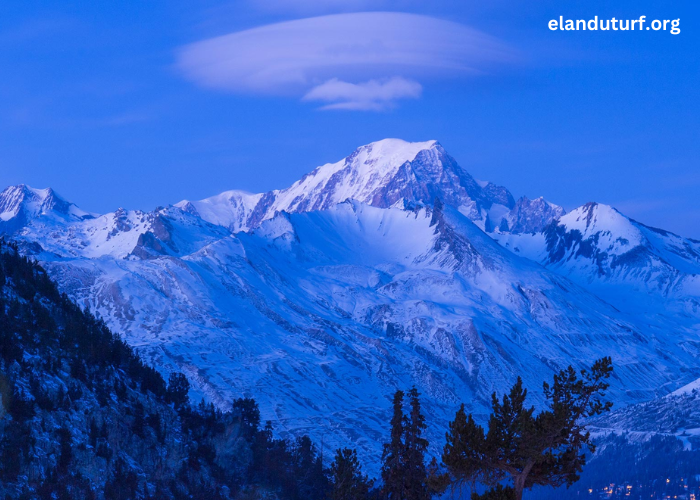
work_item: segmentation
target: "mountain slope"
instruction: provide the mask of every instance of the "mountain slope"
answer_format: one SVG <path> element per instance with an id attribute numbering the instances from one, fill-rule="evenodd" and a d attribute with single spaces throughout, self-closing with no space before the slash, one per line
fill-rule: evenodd
<path id="1" fill-rule="evenodd" d="M 686 448 L 700 450 L 700 378 L 675 391 L 660 398 L 626 407 L 599 418 L 591 423 L 591 430 L 596 434 L 604 436 L 609 434 L 620 435 L 624 434 L 636 442 L 644 442 L 658 435 L 675 437 L 683 441 Z"/>
<path id="2" fill-rule="evenodd" d="M 568 363 L 583 364 L 612 353 L 616 368 L 615 398 L 622 403 L 654 398 L 664 387 L 696 370 L 693 356 L 678 346 L 694 338 L 691 330 L 681 325 L 669 332 L 664 324 L 639 324 L 573 283 L 503 249 L 459 211 L 450 207 L 378 208 L 347 201 L 324 211 L 279 215 L 249 233 L 233 234 L 175 207 L 145 215 L 140 213 L 112 214 L 73 225 L 64 237 L 42 238 L 48 231 L 39 221 L 27 227 L 18 239 L 41 260 L 67 293 L 124 333 L 130 344 L 163 371 L 184 371 L 199 394 L 226 407 L 234 394 L 254 395 L 265 417 L 281 421 L 280 432 L 296 435 L 334 426 L 332 434 L 324 436 L 327 445 L 353 442 L 369 456 L 378 457 L 391 395 L 396 388 L 416 384 L 425 397 L 429 420 L 434 423 L 431 443 L 442 443 L 441 432 L 461 401 L 477 414 L 485 414 L 491 392 L 504 390 L 518 374 L 533 388 Z M 76 235 L 91 235 L 95 245 L 73 245 Z M 105 233 L 114 241 L 127 241 L 135 247 L 105 245 Z M 614 354 L 625 345 L 625 354 Z"/>
<path id="3" fill-rule="evenodd" d="M 332 415 L 332 435 L 325 435 L 326 446 L 353 442 L 369 456 L 379 456 L 385 418 L 394 389 L 416 384 L 424 395 L 433 429 L 443 429 L 461 401 L 475 414 L 485 414 L 491 392 L 507 389 L 520 374 L 528 387 L 537 387 L 555 371 L 571 363 L 581 366 L 611 354 L 617 370 L 611 393 L 619 404 L 637 403 L 664 395 L 700 375 L 696 242 L 648 228 L 603 205 L 590 204 L 568 213 L 542 199 L 514 201 L 507 190 L 471 178 L 433 141 L 412 144 L 390 139 L 364 146 L 340 162 L 320 167 L 289 188 L 258 195 L 230 191 L 209 199 L 146 212 L 122 210 L 89 219 L 60 217 L 52 210 L 35 211 L 20 221 L 13 215 L 9 232 L 24 253 L 36 256 L 68 295 L 99 315 L 165 373 L 185 372 L 198 394 L 224 407 L 239 393 L 258 397 L 264 417 L 282 421 L 281 431 L 292 436 L 327 429 Z M 430 435 L 432 443 L 442 443 L 443 435 Z"/>
<path id="4" fill-rule="evenodd" d="M 182 494 L 204 498 L 226 498 L 239 486 L 241 473 L 245 470 L 249 445 L 239 434 L 239 426 L 232 414 L 224 415 L 210 407 L 190 408 L 184 401 L 178 406 L 170 405 L 173 385 L 167 386 L 157 371 L 145 365 L 119 337 L 111 333 L 102 322 L 83 312 L 64 295 L 60 294 L 43 269 L 0 241 L 0 494 L 5 499 L 32 498 L 112 499 L 117 498 L 181 498 Z M 205 448 L 212 453 L 200 453 Z"/>

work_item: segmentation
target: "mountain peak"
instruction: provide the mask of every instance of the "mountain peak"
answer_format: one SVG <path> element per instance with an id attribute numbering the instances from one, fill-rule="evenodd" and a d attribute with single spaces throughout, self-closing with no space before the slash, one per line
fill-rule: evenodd
<path id="1" fill-rule="evenodd" d="M 517 221 L 512 216 L 504 225 L 503 220 L 517 206 L 513 196 L 506 188 L 487 181 L 477 181 L 454 160 L 436 140 L 410 142 L 394 138 L 387 138 L 358 147 L 346 157 L 334 163 L 327 163 L 316 168 L 287 188 L 254 195 L 235 191 L 228 191 L 200 201 L 177 203 L 178 208 L 199 216 L 209 222 L 227 227 L 234 232 L 256 228 L 265 220 L 273 217 L 279 210 L 293 213 L 328 209 L 346 200 L 353 200 L 379 208 L 432 204 L 435 199 L 455 208 L 484 230 L 511 225 L 524 231 L 538 230 L 564 212 L 561 208 L 538 199 L 521 206 Z"/>
<path id="2" fill-rule="evenodd" d="M 359 147 L 343 160 L 318 167 L 288 188 L 273 192 L 275 200 L 270 200 L 275 209 L 296 212 L 326 209 L 349 198 L 378 208 L 387 208 L 402 202 L 430 204 L 438 197 L 446 204 L 458 208 L 474 221 L 484 221 L 486 211 L 494 205 L 503 205 L 506 211 L 514 206 L 514 200 L 506 189 L 489 183 L 481 184 L 459 166 L 437 141 L 409 142 L 398 139 L 385 139 Z"/>
<path id="3" fill-rule="evenodd" d="M 184 200 L 174 205 L 176 207 L 190 214 L 201 218 L 211 223 L 223 226 L 235 231 L 248 228 L 247 221 L 263 194 L 254 194 L 239 190 L 230 190 L 200 201 L 194 201 Z"/>
<path id="4" fill-rule="evenodd" d="M 79 220 L 93 217 L 92 214 L 83 211 L 74 204 L 67 201 L 55 192 L 52 188 L 36 189 L 24 184 L 6 187 L 0 194 L 0 226 L 3 231 L 12 232 L 22 227 L 30 220 L 42 215 L 55 214 L 61 217 Z"/>
<path id="5" fill-rule="evenodd" d="M 616 234 L 627 233 L 634 230 L 635 234 L 637 233 L 630 219 L 625 216 L 612 206 L 595 202 L 588 202 L 560 218 L 561 223 L 566 226 L 568 230 L 578 230 L 584 235 L 590 234 L 601 231 L 609 231 Z"/>
<path id="6" fill-rule="evenodd" d="M 419 142 L 409 142 L 401 139 L 387 138 L 357 148 L 351 156 L 358 154 L 365 153 L 367 156 L 366 160 L 376 160 L 382 164 L 402 164 L 406 162 L 412 162 L 421 151 L 428 150 L 438 147 L 442 149 L 438 142 L 434 140 Z"/>
<path id="7" fill-rule="evenodd" d="M 413 142 L 392 138 L 387 138 L 358 147 L 351 154 L 339 161 L 325 164 L 316 168 L 287 188 L 256 194 L 228 191 L 206 199 L 194 202 L 184 201 L 177 204 L 179 208 L 197 214 L 207 221 L 225 226 L 234 231 L 246 230 L 258 227 L 261 222 L 274 216 L 278 211 L 303 212 L 328 209 L 346 200 L 354 200 L 381 208 L 387 208 L 403 202 L 429 204 L 437 197 L 448 203 L 457 206 L 467 203 L 469 212 L 484 202 L 489 206 L 495 201 L 487 201 L 493 190 L 499 196 L 503 194 L 491 184 L 486 188 L 482 187 L 468 174 L 461 169 L 436 140 Z M 500 197 L 509 203 L 509 193 Z M 477 209 L 474 217 L 481 218 L 481 211 Z M 479 200 L 475 203 L 470 195 L 476 196 Z"/>
<path id="8" fill-rule="evenodd" d="M 41 189 L 35 189 L 25 184 L 18 184 L 20 185 L 8 186 L 0 195 L 0 213 L 4 216 L 15 211 L 26 201 L 36 201 L 41 202 L 51 197 L 55 194 L 51 188 Z"/>
<path id="9" fill-rule="evenodd" d="M 542 196 L 531 200 L 525 196 L 519 198 L 513 208 L 502 221 L 501 229 L 515 234 L 522 233 L 535 233 L 540 231 L 554 220 L 559 218 L 566 213 L 564 209 L 559 206 L 546 201 Z"/>
<path id="10" fill-rule="evenodd" d="M 409 142 L 401 139 L 387 138 L 358 147 L 347 157 L 335 163 L 329 163 L 318 167 L 303 177 L 289 188 L 279 191 L 280 193 L 295 191 L 295 187 L 307 187 L 311 184 L 335 184 L 342 178 L 340 172 L 345 172 L 352 175 L 352 184 L 356 186 L 361 183 L 370 183 L 375 184 L 384 180 L 389 176 L 396 174 L 398 169 L 408 163 L 414 162 L 420 153 L 435 150 L 436 153 L 446 154 L 438 142 L 434 140 L 421 142 Z M 348 196 L 336 202 L 340 202 L 352 197 Z"/>

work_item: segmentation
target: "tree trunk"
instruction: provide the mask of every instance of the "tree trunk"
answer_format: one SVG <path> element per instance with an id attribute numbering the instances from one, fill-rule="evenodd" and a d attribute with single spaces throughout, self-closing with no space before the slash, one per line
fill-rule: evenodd
<path id="1" fill-rule="evenodd" d="M 522 500 L 523 492 L 524 488 L 525 476 L 521 475 L 515 478 L 514 483 L 515 496 L 516 500 Z"/>
<path id="2" fill-rule="evenodd" d="M 528 461 L 528 462 L 519 475 L 513 477 L 515 496 L 516 500 L 522 500 L 523 493 L 526 479 L 528 475 L 534 464 L 532 461 Z"/>

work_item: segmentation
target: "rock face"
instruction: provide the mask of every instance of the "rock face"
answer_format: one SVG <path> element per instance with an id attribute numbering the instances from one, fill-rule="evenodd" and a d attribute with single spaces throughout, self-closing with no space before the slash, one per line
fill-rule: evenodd
<path id="1" fill-rule="evenodd" d="M 541 199 L 515 201 L 506 189 L 475 180 L 455 163 L 435 141 L 414 144 L 389 139 L 361 147 L 344 160 L 318 168 L 287 189 L 256 195 L 232 191 L 198 202 L 185 202 L 152 212 L 121 211 L 92 218 L 59 217 L 40 211 L 7 230 L 25 252 L 36 256 L 69 295 L 99 315 L 165 373 L 175 368 L 186 373 L 198 393 L 223 406 L 242 394 L 259 399 L 264 419 L 277 420 L 281 431 L 292 434 L 325 432 L 325 445 L 354 443 L 370 457 L 378 457 L 386 434 L 390 396 L 397 389 L 415 384 L 424 396 L 435 451 L 442 446 L 446 425 L 462 401 L 475 413 L 485 415 L 491 392 L 504 390 L 520 374 L 528 387 L 536 388 L 556 370 L 571 364 L 581 367 L 604 355 L 612 355 L 617 377 L 610 391 L 619 406 L 653 399 L 700 375 L 698 329 L 697 242 L 643 226 L 602 205 L 586 205 L 569 213 Z"/>
<path id="2" fill-rule="evenodd" d="M 386 139 L 359 148 L 346 158 L 338 162 L 318 167 L 288 188 L 261 194 L 252 195 L 237 191 L 230 191 L 214 197 L 195 202 L 183 201 L 175 205 L 198 215 L 207 221 L 229 227 L 233 232 L 257 227 L 262 221 L 273 217 L 278 211 L 301 212 L 323 210 L 350 199 L 381 208 L 387 208 L 400 204 L 432 204 L 436 198 L 459 209 L 482 227 L 491 209 L 498 207 L 500 212 L 505 213 L 516 205 L 508 190 L 503 187 L 477 181 L 457 164 L 436 141 L 409 143 L 396 139 Z"/>
<path id="3" fill-rule="evenodd" d="M 534 200 L 530 200 L 526 197 L 522 197 L 516 203 L 507 216 L 503 218 L 500 227 L 501 232 L 507 232 L 516 234 L 523 233 L 528 233 L 533 234 L 541 231 L 546 227 L 554 220 L 558 219 L 566 213 L 562 207 L 548 202 L 541 197 Z"/>

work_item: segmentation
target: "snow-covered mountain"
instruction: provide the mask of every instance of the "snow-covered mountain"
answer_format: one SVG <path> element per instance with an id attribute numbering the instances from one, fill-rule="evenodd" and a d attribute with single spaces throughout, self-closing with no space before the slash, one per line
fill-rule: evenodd
<path id="1" fill-rule="evenodd" d="M 31 221 L 40 216 L 57 217 L 67 221 L 82 220 L 92 218 L 93 214 L 80 210 L 75 204 L 68 202 L 55 193 L 52 189 L 34 189 L 25 185 L 9 186 L 0 193 L 0 232 L 11 233 L 22 228 Z"/>
<path id="2" fill-rule="evenodd" d="M 605 442 L 610 435 L 626 435 L 631 441 L 644 442 L 657 435 L 668 436 L 673 436 L 684 442 L 686 448 L 697 447 L 700 442 L 700 378 L 669 394 L 650 401 L 631 405 L 594 420 L 591 424 L 591 431 Z"/>
<path id="3" fill-rule="evenodd" d="M 409 206 L 413 204 L 432 204 L 436 198 L 449 205 L 456 207 L 480 227 L 489 230 L 502 224 L 503 220 L 518 232 L 540 230 L 554 218 L 564 213 L 563 209 L 539 199 L 532 201 L 523 198 L 516 203 L 508 189 L 489 182 L 478 181 L 460 167 L 437 141 L 409 143 L 398 139 L 385 139 L 359 148 L 341 161 L 318 167 L 288 188 L 261 194 L 251 194 L 239 191 L 229 191 L 201 201 L 181 201 L 177 206 L 210 222 L 226 226 L 234 232 L 254 228 L 280 211 L 299 212 L 323 210 L 349 199 L 355 200 L 376 207 Z"/>
<path id="4" fill-rule="evenodd" d="M 574 280 L 619 307 L 629 311 L 642 312 L 652 307 L 654 313 L 672 308 L 672 313 L 696 319 L 700 312 L 700 242 L 647 226 L 625 216 L 611 206 L 595 203 L 588 203 L 554 220 L 542 232 L 527 234 L 502 233 L 494 235 L 504 246 Z"/>
<path id="5" fill-rule="evenodd" d="M 311 434 L 326 431 L 325 444 L 353 442 L 376 458 L 385 435 L 390 396 L 396 388 L 416 384 L 425 397 L 434 446 L 441 446 L 446 426 L 461 401 L 483 416 L 492 392 L 505 390 L 519 374 L 535 389 L 556 370 L 571 364 L 582 366 L 610 354 L 617 368 L 611 392 L 618 404 L 638 403 L 663 395 L 700 376 L 700 337 L 697 242 L 643 226 L 602 205 L 586 205 L 569 213 L 541 199 L 514 201 L 507 189 L 473 179 L 435 142 L 417 143 L 387 140 L 361 147 L 344 160 L 318 168 L 287 189 L 254 195 L 231 190 L 215 197 L 148 212 L 123 210 L 95 217 L 60 204 L 36 210 L 4 209 L 5 231 L 17 241 L 24 252 L 36 256 L 68 295 L 98 314 L 163 371 L 185 371 L 199 393 L 224 406 L 242 393 L 259 399 L 264 417 L 280 422 L 282 432 Z"/>

